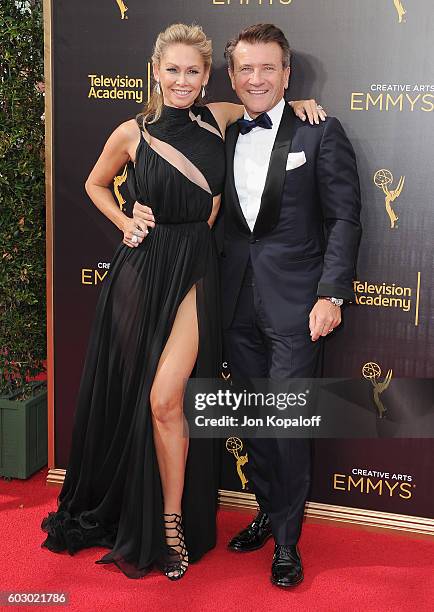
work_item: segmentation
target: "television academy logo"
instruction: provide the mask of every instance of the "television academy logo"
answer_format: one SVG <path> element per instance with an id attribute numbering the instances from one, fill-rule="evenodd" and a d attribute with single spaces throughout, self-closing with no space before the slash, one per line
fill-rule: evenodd
<path id="1" fill-rule="evenodd" d="M 124 0 L 116 0 L 116 2 L 118 6 L 119 7 L 121 20 L 128 19 L 128 17 L 126 14 L 128 8 L 124 2 L 122 1 Z"/>
<path id="2" fill-rule="evenodd" d="M 421 272 L 417 270 L 415 282 L 405 285 L 399 283 L 387 281 L 371 281 L 360 279 L 354 280 L 353 285 L 355 296 L 355 302 L 358 306 L 369 307 L 396 309 L 409 314 L 414 312 L 414 325 L 419 326 L 419 314 L 421 306 Z"/>
<path id="3" fill-rule="evenodd" d="M 149 98 L 149 69 L 148 67 L 146 78 L 140 77 L 132 77 L 127 74 L 121 74 L 111 75 L 99 73 L 88 74 L 89 88 L 87 94 L 87 98 L 97 102 L 130 101 L 134 101 L 138 104 L 142 105 L 146 94 L 146 88 L 148 91 L 148 100 Z"/>
<path id="4" fill-rule="evenodd" d="M 399 198 L 404 186 L 405 176 L 401 176 L 395 189 L 388 188 L 392 185 L 394 179 L 392 173 L 387 169 L 380 169 L 375 172 L 373 179 L 374 184 L 380 189 L 382 190 L 385 196 L 385 208 L 389 218 L 391 230 L 397 227 L 396 223 L 399 218 L 395 211 L 392 207 L 392 203 Z"/>
<path id="5" fill-rule="evenodd" d="M 383 381 L 379 381 L 379 377 L 381 376 L 381 368 L 376 362 L 366 362 L 362 368 L 362 373 L 363 377 L 371 382 L 373 386 L 373 399 L 378 411 L 379 418 L 383 418 L 387 410 L 380 398 L 380 394 L 384 392 L 389 386 L 392 379 L 393 373 L 392 369 L 389 369 Z"/>

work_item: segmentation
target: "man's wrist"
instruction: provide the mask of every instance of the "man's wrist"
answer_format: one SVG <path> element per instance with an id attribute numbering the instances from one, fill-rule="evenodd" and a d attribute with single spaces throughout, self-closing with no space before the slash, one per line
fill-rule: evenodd
<path id="1" fill-rule="evenodd" d="M 333 304 L 340 307 L 342 306 L 344 301 L 342 298 L 338 298 L 326 296 L 319 296 L 318 299 L 324 299 L 329 301 Z"/>

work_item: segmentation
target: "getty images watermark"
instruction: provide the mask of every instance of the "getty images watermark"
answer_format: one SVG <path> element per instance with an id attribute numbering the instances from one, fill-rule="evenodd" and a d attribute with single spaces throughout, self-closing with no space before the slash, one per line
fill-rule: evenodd
<path id="1" fill-rule="evenodd" d="M 280 411 L 284 411 L 290 408 L 298 407 L 303 408 L 307 407 L 310 389 L 298 393 L 292 392 L 258 392 L 248 391 L 236 392 L 229 389 L 219 389 L 215 392 L 199 393 L 194 393 L 194 407 L 196 411 L 204 411 L 210 408 L 220 408 L 226 412 L 218 417 L 201 414 L 194 416 L 194 422 L 197 427 L 226 427 L 261 428 L 266 427 L 286 429 L 292 427 L 319 427 L 321 419 L 321 415 L 304 416 L 304 415 L 282 417 L 274 413 L 263 416 L 249 416 L 253 407 L 256 413 L 257 409 L 271 408 Z M 241 409 L 249 409 L 249 413 L 244 412 L 241 416 L 226 413 L 227 409 L 236 412 Z"/>
<path id="2" fill-rule="evenodd" d="M 274 381 L 267 379 L 254 379 L 247 381 L 191 378 L 187 383 L 184 401 L 184 411 L 188 425 L 188 435 L 193 438 L 226 438 L 231 436 L 264 438 L 271 437 L 332 438 L 397 438 L 401 437 L 434 438 L 434 381 L 430 379 L 395 379 L 382 393 L 379 411 L 378 388 L 365 378 L 357 379 L 318 378 L 312 379 L 291 379 L 284 381 Z"/>

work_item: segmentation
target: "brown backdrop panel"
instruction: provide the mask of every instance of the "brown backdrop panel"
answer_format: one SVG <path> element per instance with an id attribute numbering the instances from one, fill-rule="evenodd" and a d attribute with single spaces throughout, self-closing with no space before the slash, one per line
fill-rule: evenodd
<path id="1" fill-rule="evenodd" d="M 352 1 L 276 0 L 97 0 L 87 4 L 60 0 L 53 1 L 53 76 L 54 183 L 53 206 L 54 220 L 53 255 L 54 259 L 55 465 L 51 467 L 66 468 L 75 400 L 96 299 L 108 265 L 121 236 L 87 199 L 83 185 L 108 135 L 121 122 L 134 116 L 141 108 L 148 92 L 148 64 L 156 34 L 172 21 L 201 22 L 214 43 L 214 69 L 208 93 L 214 100 L 234 100 L 223 59 L 225 39 L 250 23 L 272 21 L 284 28 L 293 49 L 292 73 L 289 96 L 293 98 L 316 96 L 342 122 L 356 150 L 363 197 L 363 235 L 357 273 L 358 304 L 346 310 L 342 328 L 326 343 L 325 376 L 361 376 L 365 363 L 376 363 L 379 383 L 391 369 L 394 377 L 432 377 L 434 368 L 432 323 L 433 303 L 432 253 L 434 230 L 432 200 L 434 181 L 431 158 L 434 99 L 434 41 L 430 35 L 434 27 L 434 5 L 428 0 L 418 2 L 385 0 Z M 434 447 L 431 441 L 383 440 L 354 441 L 324 440 L 316 444 L 312 500 L 424 516 L 433 515 L 433 491 L 428 469 Z M 222 489 L 241 490 L 233 454 L 223 451 Z M 352 487 L 352 469 L 381 471 L 382 489 L 374 476 L 367 494 L 367 480 Z M 411 495 L 407 492 L 409 481 L 400 480 L 389 496 L 393 475 L 411 476 Z"/>

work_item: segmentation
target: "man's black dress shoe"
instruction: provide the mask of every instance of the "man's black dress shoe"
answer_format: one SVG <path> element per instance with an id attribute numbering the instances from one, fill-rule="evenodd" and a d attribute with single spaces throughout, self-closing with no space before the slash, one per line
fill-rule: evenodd
<path id="1" fill-rule="evenodd" d="M 236 552 L 249 552 L 261 548 L 272 535 L 270 521 L 268 515 L 260 510 L 256 517 L 247 528 L 243 530 L 230 541 L 228 545 L 229 549 Z"/>
<path id="2" fill-rule="evenodd" d="M 276 545 L 272 563 L 271 573 L 271 581 L 274 585 L 285 588 L 295 586 L 303 580 L 303 571 L 301 559 L 296 545 Z"/>

